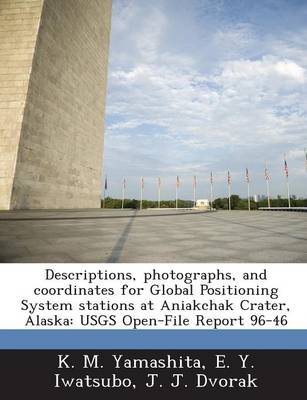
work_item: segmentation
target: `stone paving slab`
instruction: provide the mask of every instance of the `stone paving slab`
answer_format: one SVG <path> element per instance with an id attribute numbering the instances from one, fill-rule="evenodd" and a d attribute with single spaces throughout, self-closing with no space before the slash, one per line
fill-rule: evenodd
<path id="1" fill-rule="evenodd" d="M 307 262 L 307 213 L 296 213 L 253 211 L 234 211 L 202 212 L 187 210 L 145 210 L 141 211 L 129 210 L 49 210 L 44 211 L 18 211 L 0 212 L 0 262 L 170 262 Z"/>

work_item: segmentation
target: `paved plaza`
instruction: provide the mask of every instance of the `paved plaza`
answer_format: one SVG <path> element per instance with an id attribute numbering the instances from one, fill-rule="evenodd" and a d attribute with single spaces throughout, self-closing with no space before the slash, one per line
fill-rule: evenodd
<path id="1" fill-rule="evenodd" d="M 231 211 L 203 212 L 183 210 L 146 210 L 142 211 L 124 210 L 68 210 L 64 211 L 16 211 L 0 212 L 0 262 L 7 262 L 216 262 L 307 262 L 307 213 L 272 212 L 258 211 Z"/>

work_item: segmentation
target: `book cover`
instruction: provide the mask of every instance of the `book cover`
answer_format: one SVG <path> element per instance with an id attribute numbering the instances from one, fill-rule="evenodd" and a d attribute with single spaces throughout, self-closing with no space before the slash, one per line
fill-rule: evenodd
<path id="1" fill-rule="evenodd" d="M 245 399 L 301 397 L 304 390 L 307 344 L 306 281 L 307 200 L 306 183 L 306 21 L 307 5 L 306 1 L 274 0 L 249 1 L 233 0 L 0 0 L 0 377 L 2 398 L 61 399 L 142 399 L 146 398 Z"/>

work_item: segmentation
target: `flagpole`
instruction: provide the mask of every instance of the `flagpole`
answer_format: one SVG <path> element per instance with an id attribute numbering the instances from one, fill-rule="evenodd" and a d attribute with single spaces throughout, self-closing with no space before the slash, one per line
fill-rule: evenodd
<path id="1" fill-rule="evenodd" d="M 250 190 L 249 185 L 249 175 L 248 168 L 246 168 L 245 173 L 246 180 L 247 186 L 247 197 L 248 211 L 252 210 L 251 209 L 250 193 L 249 188 Z"/>
<path id="2" fill-rule="evenodd" d="M 194 176 L 193 181 L 193 199 L 194 207 L 196 207 L 196 176 Z"/>
<path id="3" fill-rule="evenodd" d="M 210 197 L 211 201 L 211 211 L 213 208 L 213 178 L 212 173 L 211 171 L 210 178 L 210 193 L 211 199 Z"/>
<path id="4" fill-rule="evenodd" d="M 231 179 L 230 172 L 228 169 L 228 202 L 229 212 L 231 209 Z"/>
<path id="5" fill-rule="evenodd" d="M 123 180 L 122 189 L 122 208 L 121 206 L 122 210 L 124 207 L 125 193 L 125 179 Z"/>
<path id="6" fill-rule="evenodd" d="M 269 182 L 270 178 L 269 174 L 267 161 L 265 161 L 265 166 L 264 173 L 266 181 L 267 192 L 267 196 L 268 208 L 271 208 L 270 201 L 270 191 Z"/>
<path id="7" fill-rule="evenodd" d="M 103 208 L 105 208 L 105 196 L 107 185 L 107 177 L 105 177 L 104 191 L 103 194 Z"/>
<path id="8" fill-rule="evenodd" d="M 272 207 L 270 205 L 270 194 L 269 183 L 269 179 L 266 179 L 267 189 L 267 194 L 268 208 Z"/>
<path id="9" fill-rule="evenodd" d="M 286 179 L 287 188 L 288 204 L 288 208 L 291 208 L 290 196 L 289 183 L 289 174 L 288 167 L 286 159 L 286 154 L 284 154 L 284 168 Z"/>
<path id="10" fill-rule="evenodd" d="M 158 208 L 160 208 L 161 196 L 161 179 L 162 178 L 158 177 Z"/>
<path id="11" fill-rule="evenodd" d="M 141 179 L 141 193 L 140 206 L 140 210 L 142 210 L 143 195 L 143 176 Z"/>
<path id="12" fill-rule="evenodd" d="M 175 204 L 175 208 L 178 209 L 178 190 L 179 182 L 179 178 L 177 175 L 176 180 L 176 195 Z"/>
<path id="13" fill-rule="evenodd" d="M 288 208 L 291 208 L 290 195 L 289 184 L 289 180 L 288 175 L 286 179 L 287 184 L 287 188 L 288 202 Z"/>

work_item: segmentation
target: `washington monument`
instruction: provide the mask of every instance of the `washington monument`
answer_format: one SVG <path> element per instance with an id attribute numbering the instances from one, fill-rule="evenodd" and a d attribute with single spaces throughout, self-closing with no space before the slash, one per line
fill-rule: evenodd
<path id="1" fill-rule="evenodd" d="M 93 208 L 100 207 L 100 199 L 104 130 L 104 117 L 112 0 L 0 0 L 0 210 L 22 209 L 73 208 Z"/>

